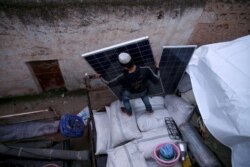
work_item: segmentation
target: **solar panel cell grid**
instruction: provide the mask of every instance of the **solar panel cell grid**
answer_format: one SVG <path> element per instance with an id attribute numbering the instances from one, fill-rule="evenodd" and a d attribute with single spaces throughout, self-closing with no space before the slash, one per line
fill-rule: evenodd
<path id="1" fill-rule="evenodd" d="M 173 47 L 175 46 L 168 47 L 164 47 L 163 49 L 161 58 L 160 63 L 160 72 L 163 86 L 166 94 L 171 94 L 175 93 L 176 90 L 179 82 L 181 78 L 184 73 L 186 68 L 193 53 L 196 47 L 196 45 L 189 45 L 185 46 L 179 46 Z"/>

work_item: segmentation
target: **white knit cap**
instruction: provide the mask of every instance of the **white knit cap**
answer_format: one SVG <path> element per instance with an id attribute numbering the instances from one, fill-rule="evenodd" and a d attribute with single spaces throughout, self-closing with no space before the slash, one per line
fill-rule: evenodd
<path id="1" fill-rule="evenodd" d="M 120 63 L 122 64 L 126 64 L 130 62 L 131 58 L 131 57 L 128 53 L 122 52 L 124 53 L 120 53 L 118 58 Z"/>

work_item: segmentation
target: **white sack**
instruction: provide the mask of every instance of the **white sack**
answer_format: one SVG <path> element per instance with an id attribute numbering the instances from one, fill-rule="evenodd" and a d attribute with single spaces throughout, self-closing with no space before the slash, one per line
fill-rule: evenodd
<path id="1" fill-rule="evenodd" d="M 153 97 L 149 97 L 149 100 L 151 105 L 153 109 L 160 109 L 164 108 L 164 98 L 161 96 L 155 96 Z M 138 99 L 134 99 L 130 100 L 130 105 L 131 103 L 132 110 L 137 112 L 138 111 L 145 111 L 146 109 L 144 104 L 142 100 L 140 99 L 142 98 L 136 98 Z"/>
<path id="2" fill-rule="evenodd" d="M 147 159 L 146 162 L 148 166 L 149 167 L 163 167 L 159 165 L 158 165 L 154 159 L 152 157 L 151 159 Z M 182 164 L 179 162 L 173 166 L 171 167 L 182 167 Z"/>
<path id="3" fill-rule="evenodd" d="M 144 111 L 135 113 L 138 127 L 139 127 L 140 131 L 148 131 L 152 129 L 158 128 L 164 126 L 165 126 L 165 117 L 169 117 L 170 116 L 168 110 L 164 108 L 160 109 L 154 109 L 154 113 L 149 113 Z"/>
<path id="4" fill-rule="evenodd" d="M 240 167 L 245 167 L 248 162 L 248 166 L 249 166 L 249 162 L 250 148 L 250 144 L 249 137 L 247 140 L 247 137 L 245 142 L 241 142 L 240 144 L 235 144 L 232 148 L 233 152 L 232 150 L 232 164 L 237 167 L 239 166 Z"/>
<path id="5" fill-rule="evenodd" d="M 120 106 L 121 108 L 121 103 L 118 99 L 111 104 L 109 112 L 107 109 L 107 111 L 111 127 L 111 139 L 110 144 L 111 142 L 111 147 L 114 147 L 125 142 L 141 137 L 141 134 L 137 126 L 135 116 L 133 113 L 132 116 L 129 116 L 121 111 Z"/>
<path id="6" fill-rule="evenodd" d="M 107 157 L 106 167 L 113 167 L 113 166 L 109 157 Z"/>
<path id="7" fill-rule="evenodd" d="M 107 151 L 110 147 L 109 144 L 110 146 L 109 140 L 110 142 L 110 129 L 109 120 L 106 112 L 94 112 L 94 118 L 96 130 L 97 137 L 96 146 L 96 155 L 103 154 L 107 153 Z M 109 111 L 109 108 L 106 107 L 106 111 L 108 109 Z"/>
<path id="8" fill-rule="evenodd" d="M 250 155 L 250 146 L 245 142 L 250 141 L 250 94 L 250 35 L 233 41 L 208 45 L 199 47 L 195 52 L 188 66 L 187 72 L 189 73 L 196 101 L 206 126 L 213 135 L 215 137 L 222 143 L 228 146 L 232 149 L 232 164 L 234 167 L 243 166 L 249 166 L 250 162 L 250 158 L 246 157 L 246 155 Z"/>
<path id="9" fill-rule="evenodd" d="M 173 118 L 178 127 L 179 126 L 184 123 L 188 121 L 192 114 L 194 107 L 181 98 L 174 95 L 169 95 L 165 96 L 165 106 L 169 112 L 169 113 Z"/>
<path id="10" fill-rule="evenodd" d="M 128 144 L 117 147 L 108 151 L 108 158 L 106 167 L 147 167 L 146 161 L 145 160 L 143 156 L 139 151 L 136 145 L 132 143 L 128 143 Z"/>

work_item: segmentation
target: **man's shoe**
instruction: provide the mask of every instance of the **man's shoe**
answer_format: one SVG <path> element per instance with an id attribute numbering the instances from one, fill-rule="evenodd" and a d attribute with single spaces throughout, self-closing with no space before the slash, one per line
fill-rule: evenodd
<path id="1" fill-rule="evenodd" d="M 132 116 L 132 112 L 129 112 L 125 107 L 121 107 L 121 111 L 129 116 Z"/>
<path id="2" fill-rule="evenodd" d="M 153 113 L 155 112 L 151 109 L 150 109 L 145 110 L 149 113 Z"/>

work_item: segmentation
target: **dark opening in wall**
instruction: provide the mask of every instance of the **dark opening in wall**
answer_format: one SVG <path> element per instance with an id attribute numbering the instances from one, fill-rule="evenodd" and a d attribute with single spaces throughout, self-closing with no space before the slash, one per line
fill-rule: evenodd
<path id="1" fill-rule="evenodd" d="M 46 60 L 44 61 L 32 61 L 28 62 L 28 64 L 30 67 L 37 80 L 41 87 L 43 91 L 46 91 L 54 89 L 66 89 L 64 80 L 60 69 L 59 64 L 57 60 Z"/>

